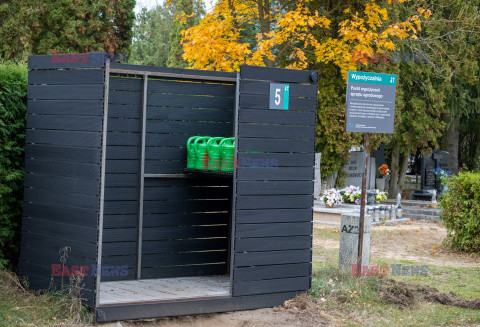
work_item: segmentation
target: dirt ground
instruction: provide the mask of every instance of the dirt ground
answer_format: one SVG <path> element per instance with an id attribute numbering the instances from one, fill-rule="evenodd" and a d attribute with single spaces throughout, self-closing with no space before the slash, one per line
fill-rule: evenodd
<path id="1" fill-rule="evenodd" d="M 385 226 L 376 226 L 372 227 L 371 244 L 371 258 L 389 258 L 399 260 L 409 260 L 432 265 L 466 267 L 480 267 L 479 257 L 472 257 L 447 251 L 442 246 L 442 242 L 446 235 L 446 229 L 440 224 L 436 223 L 412 221 L 407 223 Z M 334 326 L 342 324 L 336 316 L 329 315 L 314 308 L 305 306 L 311 305 L 311 301 L 304 301 L 304 304 L 300 299 L 299 303 L 288 303 L 282 307 L 245 311 L 203 315 L 121 322 L 100 324 L 104 327 L 145 327 L 149 326 L 168 327 L 217 327 L 221 326 L 234 327 L 285 327 Z M 323 236 L 316 231 L 313 242 L 314 248 L 322 247 L 327 250 L 339 249 L 339 240 Z M 324 229 L 331 230 L 332 234 L 338 233 L 339 227 L 320 225 L 315 225 L 315 230 Z M 314 260 L 322 261 L 322 257 L 314 255 Z M 386 290 L 386 294 L 390 293 Z"/>
<path id="2" fill-rule="evenodd" d="M 480 267 L 480 257 L 470 256 L 445 250 L 442 243 L 447 234 L 446 228 L 442 224 L 430 222 L 413 221 L 411 222 L 394 224 L 394 225 L 375 226 L 372 228 L 371 241 L 371 259 L 378 257 L 399 260 L 406 260 L 441 266 L 466 267 Z M 316 236 L 313 241 L 315 246 L 320 246 L 328 250 L 339 248 L 339 241 L 327 238 L 323 238 Z M 315 229 L 329 229 L 335 231 L 339 229 L 338 227 L 325 225 L 315 225 Z"/>

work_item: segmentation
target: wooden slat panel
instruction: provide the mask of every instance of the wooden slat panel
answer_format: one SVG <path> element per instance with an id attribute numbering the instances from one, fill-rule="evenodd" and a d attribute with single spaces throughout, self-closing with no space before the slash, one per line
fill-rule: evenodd
<path id="1" fill-rule="evenodd" d="M 199 251 L 221 250 L 225 250 L 227 248 L 228 244 L 227 238 L 213 238 L 209 239 L 191 239 L 185 240 L 163 241 L 149 241 L 143 242 L 142 251 L 143 254 L 165 253 L 171 253 L 186 252 L 194 250 Z"/>
<path id="2" fill-rule="evenodd" d="M 59 193 L 58 191 L 52 191 L 43 189 L 31 188 L 25 188 L 24 193 L 24 202 L 30 202 L 36 204 L 41 204 L 57 206 L 61 206 L 85 209 L 90 210 L 98 210 L 99 205 L 98 196 L 96 195 L 74 194 Z"/>
<path id="3" fill-rule="evenodd" d="M 88 210 L 77 208 L 54 206 L 50 206 L 42 204 L 34 204 L 26 202 L 23 206 L 23 216 L 40 219 L 43 221 L 49 221 L 48 224 L 60 222 L 85 226 L 96 226 L 98 219 L 98 211 Z"/>
<path id="4" fill-rule="evenodd" d="M 89 163 L 100 163 L 101 149 L 99 148 L 76 147 L 68 146 L 70 147 L 62 146 L 46 145 L 32 144 L 28 144 L 25 149 L 25 158 L 39 158 L 53 160 L 71 161 Z"/>
<path id="5" fill-rule="evenodd" d="M 126 75 L 116 76 L 112 76 L 111 74 L 109 82 L 109 90 L 122 91 L 141 92 L 143 88 L 143 77 L 137 77 L 133 78 L 129 76 L 129 77 L 124 76 Z"/>
<path id="6" fill-rule="evenodd" d="M 246 94 L 241 94 L 240 99 L 240 107 L 243 109 L 254 109 L 269 110 L 269 94 L 260 95 Z M 317 112 L 317 100 L 314 98 L 296 98 L 290 96 L 289 101 L 289 107 L 288 111 L 292 111 Z"/>
<path id="7" fill-rule="evenodd" d="M 296 83 L 305 83 L 312 84 L 311 74 L 318 74 L 318 71 L 297 70 L 291 69 L 286 69 L 262 67 L 254 66 L 242 65 L 240 68 L 240 79 L 267 80 L 279 82 Z"/>
<path id="8" fill-rule="evenodd" d="M 310 275 L 310 263 L 300 263 L 298 264 L 293 264 L 275 265 L 265 266 L 245 267 L 237 268 L 235 272 L 234 278 L 234 282 L 251 281 L 255 280 L 270 279 L 286 278 L 293 277 L 306 277 Z"/>
<path id="9" fill-rule="evenodd" d="M 231 136 L 233 131 L 233 127 L 231 123 L 215 122 L 200 122 L 178 121 L 171 121 L 151 120 L 147 120 L 147 132 L 184 134 L 189 133 L 196 136 L 195 132 L 199 135 L 207 135 L 212 134 L 216 136 Z"/>
<path id="10" fill-rule="evenodd" d="M 28 99 L 36 99 L 38 100 L 43 99 L 52 100 L 69 99 L 76 100 L 99 99 L 103 99 L 103 94 L 104 88 L 103 84 L 91 85 L 29 85 L 28 89 L 27 94 Z"/>
<path id="11" fill-rule="evenodd" d="M 282 209 L 311 208 L 313 205 L 313 195 L 311 194 L 309 195 L 266 195 L 262 196 L 250 195 L 238 195 L 237 198 L 236 208 L 240 210 L 243 209 Z"/>
<path id="12" fill-rule="evenodd" d="M 312 244 L 312 236 L 289 236 L 291 235 L 283 237 L 268 237 L 248 238 L 244 238 L 236 239 L 235 250 L 237 252 L 264 251 L 293 250 L 302 249 L 307 249 L 311 248 Z M 310 230 L 311 233 L 311 227 Z"/>
<path id="13" fill-rule="evenodd" d="M 26 143 L 48 144 L 62 146 L 89 146 L 93 147 L 97 146 L 100 147 L 102 134 L 99 132 L 88 132 L 66 131 L 42 130 L 36 130 L 26 129 Z"/>
<path id="14" fill-rule="evenodd" d="M 140 177 L 136 174 L 112 174 L 106 173 L 105 180 L 105 184 L 106 188 L 115 187 L 133 187 L 138 186 L 139 178 Z"/>
<path id="15" fill-rule="evenodd" d="M 65 58 L 65 54 L 53 55 L 39 55 L 29 56 L 28 61 L 28 69 L 48 69 L 71 68 L 99 68 L 105 66 L 105 53 L 97 52 L 91 52 L 93 53 L 71 54 L 67 54 Z"/>
<path id="16" fill-rule="evenodd" d="M 302 125 L 308 125 L 315 126 L 315 120 L 317 113 L 313 111 L 307 112 L 299 112 L 284 110 L 272 110 L 250 109 L 244 109 L 239 112 L 239 123 L 260 123 L 279 124 Z"/>
<path id="17" fill-rule="evenodd" d="M 314 176 L 313 168 L 307 167 L 280 167 L 274 168 L 262 167 L 254 169 L 238 167 L 237 178 L 239 180 L 313 180 Z"/>
<path id="18" fill-rule="evenodd" d="M 96 261 L 97 247 L 95 243 L 82 242 L 81 240 L 71 238 L 67 239 L 63 239 L 56 236 L 55 237 L 29 232 L 31 233 L 23 233 L 22 238 L 21 245 L 35 249 L 41 247 L 42 251 L 54 253 L 54 255 L 58 255 L 59 249 L 69 247 L 73 253 L 77 256 L 87 257 L 92 259 L 92 263 Z M 72 264 L 70 266 L 78 264 L 71 260 L 67 260 Z M 55 261 L 49 264 L 60 263 L 56 259 Z"/>
<path id="19" fill-rule="evenodd" d="M 28 100 L 28 113 L 33 114 L 63 115 L 88 116 L 103 116 L 103 100 L 68 100 Z"/>
<path id="20" fill-rule="evenodd" d="M 110 118 L 129 118 L 140 119 L 141 117 L 142 109 L 140 104 L 134 105 L 111 104 L 110 104 L 109 105 L 109 109 L 108 114 Z"/>
<path id="21" fill-rule="evenodd" d="M 186 95 L 204 95 L 226 97 L 234 98 L 235 94 L 235 85 L 231 84 L 222 84 L 213 82 L 185 81 L 177 82 L 179 81 L 165 80 L 157 80 L 150 77 L 148 85 L 148 92 L 153 92 Z"/>
<path id="22" fill-rule="evenodd" d="M 88 70 L 31 70 L 28 75 L 28 84 L 47 84 L 51 85 L 58 84 L 60 85 L 65 84 L 73 85 L 80 84 L 101 84 L 103 88 L 104 78 L 104 69 L 90 69 Z"/>
<path id="23" fill-rule="evenodd" d="M 76 177 L 94 179 L 100 179 L 100 165 L 93 164 L 89 163 L 82 163 L 59 161 L 54 160 L 36 159 L 28 159 L 28 157 L 25 161 L 25 173 L 34 173 L 55 175 L 57 176 Z"/>
<path id="24" fill-rule="evenodd" d="M 268 280 L 254 281 L 238 282 L 234 283 L 233 288 L 233 296 L 239 296 L 270 293 L 276 292 L 299 291 L 307 291 L 310 286 L 310 277 L 295 277 L 297 278 L 274 279 Z"/>
<path id="25" fill-rule="evenodd" d="M 313 181 L 237 181 L 237 195 L 279 195 L 300 194 L 304 194 L 309 195 L 313 194 Z"/>
<path id="26" fill-rule="evenodd" d="M 263 81 L 247 80 L 242 80 L 240 84 L 240 92 L 248 94 L 269 94 L 270 90 L 270 82 Z M 291 97 L 304 97 L 317 98 L 318 89 L 317 85 L 291 84 L 289 91 Z"/>
<path id="27" fill-rule="evenodd" d="M 246 153 L 242 152 L 238 154 L 238 167 L 252 167 L 253 170 L 255 166 L 256 167 L 269 167 L 273 168 L 280 167 L 312 167 L 314 160 L 314 155 L 306 153 L 300 153 L 293 155 L 289 153 Z"/>
<path id="28" fill-rule="evenodd" d="M 206 225 L 225 224 L 229 223 L 230 217 L 230 213 L 189 213 L 187 214 L 148 214 L 144 215 L 144 225 L 147 229 L 147 227 L 174 226 Z"/>
<path id="29" fill-rule="evenodd" d="M 73 116 L 51 115 L 28 115 L 27 120 L 27 128 L 31 128 L 47 130 L 83 131 L 102 131 L 102 119 L 98 117 L 86 116 Z"/>
<path id="30" fill-rule="evenodd" d="M 142 266 L 147 267 L 173 266 L 176 265 L 186 265 L 201 264 L 210 263 L 225 262 L 227 258 L 227 254 L 226 251 L 209 251 L 205 252 L 191 252 L 187 253 L 165 254 L 142 254 Z"/>
<path id="31" fill-rule="evenodd" d="M 296 222 L 294 223 L 277 223 L 255 224 L 237 224 L 235 231 L 235 237 L 238 238 L 261 237 L 270 238 L 268 237 L 285 236 L 307 236 L 312 234 L 312 226 L 311 222 Z M 276 240 L 272 239 L 271 241 L 273 242 Z M 306 248 L 309 248 L 308 243 Z"/>
<path id="32" fill-rule="evenodd" d="M 263 138 L 276 138 L 274 139 L 282 138 L 287 139 L 292 138 L 296 138 L 313 139 L 315 136 L 315 126 L 299 126 L 277 125 L 251 124 L 249 123 L 239 123 L 239 133 L 242 137 Z"/>
<path id="33" fill-rule="evenodd" d="M 231 195 L 229 187 L 145 187 L 144 194 L 144 199 L 148 201 L 155 200 L 169 200 L 176 199 L 174 200 L 187 199 L 226 199 Z M 138 199 L 139 193 L 138 188 L 132 187 L 126 187 L 122 188 L 111 188 L 106 192 L 105 197 L 106 200 L 134 200 Z"/>
<path id="34" fill-rule="evenodd" d="M 97 229 L 93 227 L 82 226 L 74 224 L 70 224 L 59 222 L 52 223 L 52 221 L 24 217 L 22 223 L 22 228 L 23 232 L 30 232 L 34 233 L 43 234 L 52 237 L 67 238 L 71 238 L 74 234 L 76 239 L 80 239 L 86 242 L 92 243 L 96 243 L 97 239 Z M 55 253 L 56 256 L 59 253 Z"/>
<path id="35" fill-rule="evenodd" d="M 183 276 L 201 276 L 218 275 L 222 275 L 226 273 L 227 269 L 226 264 L 222 263 L 217 264 L 199 265 L 182 266 L 164 267 L 148 267 L 142 268 L 142 279 L 163 278 L 167 278 Z M 186 303 L 182 301 L 181 303 Z"/>
<path id="36" fill-rule="evenodd" d="M 33 174 L 29 173 L 24 175 L 24 182 L 25 188 L 33 187 L 34 188 L 41 188 L 47 190 L 58 191 L 64 193 L 75 193 L 87 195 L 99 195 L 100 185 L 99 181 L 91 179 L 75 178 L 71 178 L 67 177 L 59 178 L 56 176 L 41 174 Z"/>
<path id="37" fill-rule="evenodd" d="M 235 267 L 250 266 L 273 265 L 278 264 L 303 263 L 311 262 L 311 250 L 309 249 L 307 250 L 300 250 L 278 251 L 251 252 L 243 253 L 237 253 L 235 256 Z"/>
<path id="38" fill-rule="evenodd" d="M 281 222 L 312 221 L 313 209 L 309 208 L 305 209 L 282 209 L 248 210 L 238 210 L 236 213 L 236 220 L 237 224 L 246 223 L 256 223 Z"/>
<path id="39" fill-rule="evenodd" d="M 240 135 L 238 142 L 238 151 L 249 151 L 272 152 L 299 153 L 313 153 L 314 147 L 314 141 L 306 139 L 302 140 L 288 139 L 275 139 L 253 138 L 245 138 Z"/>
<path id="40" fill-rule="evenodd" d="M 177 120 L 200 121 L 227 122 L 233 122 L 233 110 L 227 109 L 223 109 L 219 110 L 215 109 L 201 109 L 181 108 L 171 107 L 167 108 L 159 107 L 153 107 L 149 106 L 147 109 L 147 119 L 168 120 Z"/>

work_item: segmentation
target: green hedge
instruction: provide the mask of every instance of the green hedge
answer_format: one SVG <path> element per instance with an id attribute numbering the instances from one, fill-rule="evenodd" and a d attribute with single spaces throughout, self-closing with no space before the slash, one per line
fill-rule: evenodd
<path id="1" fill-rule="evenodd" d="M 22 208 L 25 132 L 27 85 L 27 67 L 23 64 L 0 62 L 0 186 L 0 268 L 15 265 L 18 257 Z"/>
<path id="2" fill-rule="evenodd" d="M 452 177 L 448 181 L 448 190 L 442 198 L 440 206 L 444 210 L 441 217 L 443 220 L 448 232 L 446 241 L 448 245 L 457 250 L 465 252 L 480 252 L 480 173 L 470 172 L 464 172 Z"/>

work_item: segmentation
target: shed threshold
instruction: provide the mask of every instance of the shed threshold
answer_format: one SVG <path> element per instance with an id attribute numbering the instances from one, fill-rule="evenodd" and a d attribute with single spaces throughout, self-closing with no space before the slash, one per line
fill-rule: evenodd
<path id="1" fill-rule="evenodd" d="M 105 305 L 129 303 L 169 301 L 175 300 L 220 297 L 230 296 L 230 277 L 226 276 L 203 276 L 199 277 L 188 277 L 138 280 L 101 282 L 100 285 L 99 305 Z"/>

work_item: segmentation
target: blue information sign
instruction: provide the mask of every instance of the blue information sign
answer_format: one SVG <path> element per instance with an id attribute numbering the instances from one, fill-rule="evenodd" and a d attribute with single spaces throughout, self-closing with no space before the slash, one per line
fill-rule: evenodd
<path id="1" fill-rule="evenodd" d="M 394 124 L 395 102 L 397 76 L 392 74 L 386 74 L 350 71 L 348 74 L 346 104 L 346 132 L 353 132 L 382 133 L 393 133 Z"/>
<path id="2" fill-rule="evenodd" d="M 270 84 L 270 90 L 269 109 L 275 109 L 288 110 L 289 106 L 289 84 L 272 84 L 274 83 Z"/>

